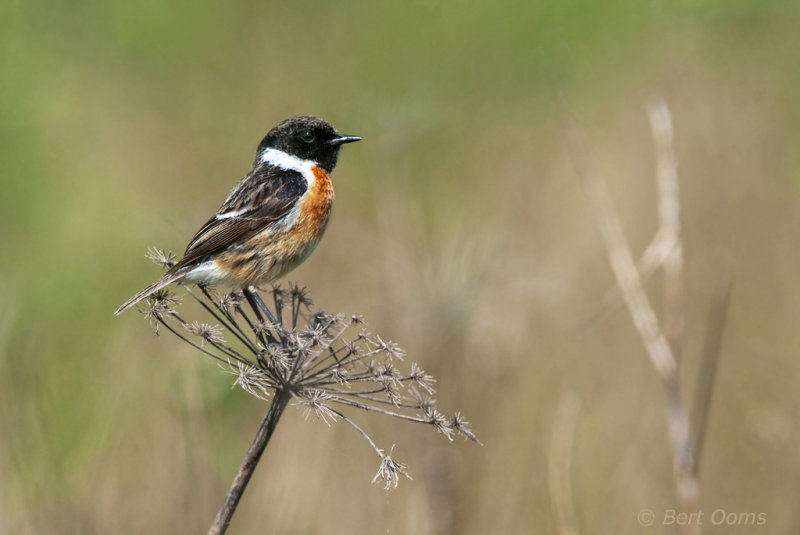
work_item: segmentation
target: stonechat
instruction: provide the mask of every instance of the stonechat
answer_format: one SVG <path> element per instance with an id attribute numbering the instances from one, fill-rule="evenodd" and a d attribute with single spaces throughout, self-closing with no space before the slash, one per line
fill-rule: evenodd
<path id="1" fill-rule="evenodd" d="M 330 174 L 336 164 L 341 145 L 361 140 L 356 136 L 342 135 L 328 122 L 313 116 L 300 116 L 287 119 L 269 131 L 258 146 L 252 170 L 233 188 L 217 213 L 205 223 L 190 241 L 182 258 L 161 278 L 126 301 L 114 314 L 119 314 L 172 282 L 211 283 L 243 288 L 255 286 L 276 280 L 303 262 L 315 249 L 327 225 L 334 197 Z"/>

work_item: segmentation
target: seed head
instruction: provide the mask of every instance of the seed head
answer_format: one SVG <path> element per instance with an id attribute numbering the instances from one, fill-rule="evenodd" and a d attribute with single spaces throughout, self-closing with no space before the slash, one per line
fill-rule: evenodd
<path id="1" fill-rule="evenodd" d="M 227 293 L 222 295 L 219 299 L 220 306 L 227 311 L 234 309 L 239 303 L 239 296 L 235 293 Z"/>
<path id="2" fill-rule="evenodd" d="M 156 247 L 150 247 L 147 251 L 145 256 L 156 264 L 161 265 L 169 269 L 176 264 L 176 256 L 171 252 L 165 251 Z"/>
<path id="3" fill-rule="evenodd" d="M 448 418 L 434 407 L 426 407 L 423 411 L 425 421 L 433 426 L 436 431 L 442 434 L 450 441 L 452 441 L 454 432 L 450 422 Z"/>
<path id="4" fill-rule="evenodd" d="M 194 321 L 191 323 L 184 324 L 185 329 L 189 331 L 192 334 L 201 338 L 201 346 L 206 343 L 215 344 L 220 344 L 224 342 L 222 336 L 223 330 L 221 326 L 202 323 L 198 321 Z"/>
<path id="5" fill-rule="evenodd" d="M 228 369 L 222 368 L 225 372 L 237 377 L 232 386 L 239 385 L 243 390 L 257 398 L 265 401 L 269 399 L 269 392 L 270 380 L 263 372 L 254 366 L 242 363 L 238 361 L 234 365 L 229 360 L 228 365 Z"/>
<path id="6" fill-rule="evenodd" d="M 180 303 L 181 298 L 166 289 L 162 289 L 153 293 L 148 299 L 146 305 L 142 311 L 144 315 L 150 322 L 157 334 L 158 332 L 158 326 L 163 318 L 176 314 L 175 306 Z"/>
<path id="7" fill-rule="evenodd" d="M 322 419 L 329 427 L 332 422 L 337 422 L 337 414 L 329 407 L 328 403 L 332 400 L 332 396 L 326 391 L 319 389 L 308 389 L 297 392 L 295 396 L 298 400 L 299 404 L 305 407 L 304 416 L 307 420 L 312 411 L 318 419 Z"/>
<path id="8" fill-rule="evenodd" d="M 388 454 L 384 454 L 381 450 L 381 462 L 378 470 L 372 481 L 373 484 L 379 480 L 384 482 L 384 489 L 387 490 L 398 487 L 399 477 L 401 474 L 410 480 L 413 479 L 407 470 L 406 465 L 394 460 L 391 455 L 395 446 L 393 445 Z"/>
<path id="9" fill-rule="evenodd" d="M 410 377 L 414 382 L 430 394 L 434 394 L 435 390 L 432 385 L 436 382 L 436 379 L 432 376 L 424 372 L 416 363 L 412 363 Z"/>
<path id="10" fill-rule="evenodd" d="M 185 320 L 175 311 L 180 299 L 166 290 L 155 292 L 148 300 L 144 314 L 156 327 L 162 325 L 206 354 L 221 362 L 225 371 L 236 377 L 233 383 L 258 399 L 266 400 L 278 393 L 290 394 L 308 419 L 312 414 L 329 425 L 343 421 L 361 434 L 381 459 L 381 465 L 372 482 L 382 481 L 386 489 L 396 487 L 401 475 L 410 478 L 405 466 L 392 458 L 392 449 L 386 454 L 350 417 L 350 412 L 359 410 L 430 425 L 451 442 L 456 433 L 477 442 L 468 421 L 459 412 L 450 418 L 439 411 L 433 398 L 435 379 L 413 362 L 407 372 L 399 367 L 405 354 L 397 344 L 363 330 L 364 321 L 361 316 L 346 316 L 311 310 L 312 302 L 305 289 L 295 285 L 288 290 L 272 287 L 273 309 L 262 302 L 255 290 L 247 289 L 240 293 L 218 294 L 204 285 L 199 293 L 187 290 L 188 295 L 203 304 L 203 310 L 213 318 L 209 322 Z M 172 261 L 167 253 L 155 249 L 147 254 L 162 264 Z M 179 327 L 199 338 L 198 344 L 179 333 Z"/>
<path id="11" fill-rule="evenodd" d="M 291 366 L 291 361 L 288 353 L 280 344 L 274 343 L 269 345 L 265 351 L 267 359 L 266 360 L 269 370 L 273 372 L 277 377 L 284 378 L 289 371 Z"/>
<path id="12" fill-rule="evenodd" d="M 483 444 L 476 436 L 472 431 L 470 423 L 463 416 L 460 412 L 456 412 L 453 417 L 452 428 L 459 434 L 483 446 Z"/>

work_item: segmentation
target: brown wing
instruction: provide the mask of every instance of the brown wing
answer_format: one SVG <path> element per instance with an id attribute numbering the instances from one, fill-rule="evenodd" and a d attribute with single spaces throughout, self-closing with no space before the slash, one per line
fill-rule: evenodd
<path id="1" fill-rule="evenodd" d="M 282 169 L 267 165 L 262 165 L 246 176 L 232 191 L 220 209 L 195 235 L 189 243 L 182 259 L 169 270 L 173 273 L 213 253 L 229 246 L 246 240 L 259 232 L 269 224 L 279 220 L 290 212 L 307 188 L 306 180 L 299 172 Z"/>

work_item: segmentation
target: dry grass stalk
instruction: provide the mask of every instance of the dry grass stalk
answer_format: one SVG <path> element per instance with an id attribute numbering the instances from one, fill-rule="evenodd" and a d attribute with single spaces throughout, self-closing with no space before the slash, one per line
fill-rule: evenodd
<path id="1" fill-rule="evenodd" d="M 550 437 L 548 469 L 548 475 L 549 493 L 559 535 L 578 535 L 579 531 L 573 504 L 571 480 L 571 459 L 573 451 L 574 436 L 580 407 L 580 400 L 574 392 L 567 392 L 562 398 L 555 417 Z"/>
<path id="2" fill-rule="evenodd" d="M 584 184 L 596 210 L 611 265 L 620 293 L 654 367 L 662 380 L 667 398 L 667 417 L 669 436 L 673 453 L 673 465 L 679 511 L 689 513 L 697 512 L 699 506 L 698 451 L 694 437 L 703 437 L 706 425 L 711 386 L 716 368 L 729 293 L 724 294 L 712 311 L 712 320 L 709 324 L 707 349 L 702 356 L 696 398 L 695 414 L 701 415 L 691 418 L 686 402 L 681 372 L 684 332 L 685 292 L 683 274 L 683 249 L 681 237 L 679 193 L 671 116 L 665 103 L 660 101 L 650 106 L 649 117 L 656 148 L 659 228 L 637 266 L 623 232 L 604 179 L 591 168 L 585 170 Z M 664 274 L 664 308 L 660 324 L 643 286 L 643 274 L 648 277 L 660 267 Z M 701 528 L 696 522 L 678 527 L 685 535 L 698 535 Z"/>
<path id="3" fill-rule="evenodd" d="M 692 409 L 691 431 L 695 446 L 695 461 L 693 469 L 695 474 L 699 474 L 700 458 L 704 445 L 711 402 L 721 347 L 722 338 L 733 285 L 733 276 L 724 276 L 720 280 L 710 307 L 705 338 L 695 385 Z"/>

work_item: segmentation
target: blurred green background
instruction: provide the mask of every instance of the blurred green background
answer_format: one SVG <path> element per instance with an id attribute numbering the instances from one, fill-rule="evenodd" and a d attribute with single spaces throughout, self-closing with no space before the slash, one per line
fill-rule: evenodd
<path id="1" fill-rule="evenodd" d="M 199 533 L 207 529 L 266 407 L 230 385 L 231 378 L 172 336 L 155 336 L 140 315 L 111 316 L 120 303 L 161 273 L 142 255 L 150 244 L 179 251 L 250 165 L 257 142 L 272 125 L 293 114 L 316 114 L 366 141 L 345 148 L 333 176 L 338 200 L 326 237 L 314 255 L 288 278 L 308 286 L 317 305 L 331 312 L 362 313 L 374 331 L 401 344 L 423 368 L 437 376 L 441 409 L 464 411 L 486 446 L 444 440 L 427 428 L 363 415 L 356 418 L 380 445 L 391 446 L 415 478 L 389 493 L 369 483 L 378 464 L 369 447 L 344 424 L 328 427 L 289 407 L 231 526 L 233 533 L 556 533 L 547 481 L 549 437 L 560 398 L 571 391 L 580 398 L 571 480 L 578 523 L 583 534 L 641 533 L 637 511 L 675 508 L 662 388 L 625 310 L 618 310 L 585 332 L 580 324 L 595 313 L 613 281 L 600 236 L 566 143 L 565 118 L 572 114 L 587 132 L 597 169 L 607 176 L 626 231 L 638 253 L 656 228 L 655 162 L 645 106 L 652 97 L 662 96 L 673 112 L 679 160 L 687 287 L 686 380 L 692 384 L 714 284 L 727 272 L 736 278 L 701 469 L 702 510 L 766 513 L 766 527 L 707 526 L 707 533 L 798 533 L 800 480 L 798 413 L 800 329 L 798 135 L 800 76 L 800 4 L 794 0 L 448 2 L 444 1 L 374 2 L 68 2 L 7 0 L 0 5 L 0 270 L 0 533 Z M 655 525 L 647 533 L 673 533 L 674 527 Z M 650 285 L 658 305 L 659 278 Z"/>

